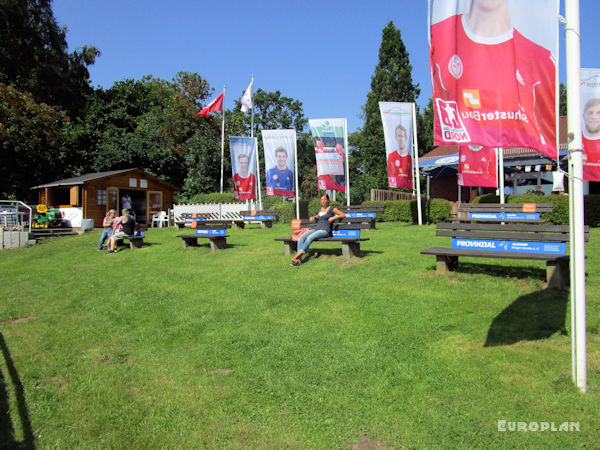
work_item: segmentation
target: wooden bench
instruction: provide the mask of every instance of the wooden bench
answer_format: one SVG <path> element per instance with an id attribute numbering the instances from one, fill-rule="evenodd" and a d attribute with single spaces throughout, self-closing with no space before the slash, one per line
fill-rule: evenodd
<path id="1" fill-rule="evenodd" d="M 340 242 L 342 247 L 342 254 L 347 259 L 355 257 L 360 257 L 360 242 L 369 240 L 371 238 L 360 238 L 360 229 L 369 229 L 369 224 L 355 224 L 337 223 L 333 225 L 333 232 L 345 232 L 342 230 L 349 230 L 345 233 L 356 235 L 353 237 L 336 236 L 316 239 L 312 242 Z M 293 255 L 297 252 L 297 242 L 290 237 L 274 238 L 275 241 L 279 241 L 284 243 L 284 255 L 288 256 Z M 292 221 L 292 229 L 295 230 L 303 228 L 314 228 L 317 224 L 306 219 L 301 219 Z M 349 233 L 354 231 L 358 233 Z"/>
<path id="2" fill-rule="evenodd" d="M 226 234 L 226 229 L 232 226 L 230 223 L 225 225 L 203 225 L 196 228 L 196 234 L 177 235 L 177 237 L 182 239 L 183 244 L 183 248 L 193 247 L 197 247 L 199 238 L 209 239 L 210 248 L 212 253 L 218 250 L 226 249 L 227 239 L 230 235 Z"/>
<path id="3" fill-rule="evenodd" d="M 479 203 L 462 203 L 458 208 L 459 217 L 451 218 L 450 221 L 461 222 L 497 223 L 501 222 L 538 224 L 547 223 L 548 219 L 542 219 L 540 213 L 548 213 L 553 211 L 554 203 L 541 203 L 537 204 L 533 203 L 528 204 L 518 203 L 513 204 Z"/>
<path id="4" fill-rule="evenodd" d="M 144 237 L 142 236 L 132 236 L 130 237 L 125 237 L 117 239 L 115 241 L 117 245 L 125 245 L 127 240 L 131 249 L 138 248 L 142 248 L 143 246 Z"/>
<path id="5" fill-rule="evenodd" d="M 368 225 L 368 229 L 375 229 L 377 217 L 381 217 L 385 209 L 385 205 L 381 204 L 375 205 L 354 205 L 338 206 L 338 208 L 346 214 L 345 218 L 340 220 L 339 223 L 356 224 L 364 224 Z"/>
<path id="6" fill-rule="evenodd" d="M 532 224 L 503 224 L 455 222 L 451 223 L 438 223 L 436 229 L 436 236 L 446 236 L 452 238 L 452 248 L 434 247 L 422 250 L 421 254 L 436 256 L 436 272 L 441 275 L 458 268 L 458 258 L 462 256 L 473 257 L 521 259 L 546 261 L 546 275 L 547 287 L 563 287 L 568 286 L 569 276 L 569 257 L 566 253 L 566 248 L 569 241 L 569 227 L 558 225 Z M 589 226 L 585 227 L 585 241 L 589 236 Z"/>
<path id="7" fill-rule="evenodd" d="M 245 210 L 239 212 L 242 217 L 243 222 L 260 222 L 261 228 L 265 229 L 267 228 L 271 228 L 273 221 L 277 220 L 279 214 L 279 210 Z"/>

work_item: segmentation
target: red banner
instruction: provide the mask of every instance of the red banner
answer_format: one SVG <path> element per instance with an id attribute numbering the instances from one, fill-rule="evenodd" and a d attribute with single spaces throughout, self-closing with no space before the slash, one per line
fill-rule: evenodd
<path id="1" fill-rule="evenodd" d="M 474 145 L 468 146 L 460 146 L 459 151 L 458 178 L 458 184 L 464 186 L 493 187 L 497 187 L 497 171 L 496 154 L 493 148 Z"/>
<path id="2" fill-rule="evenodd" d="M 557 160 L 556 104 L 556 64 L 551 50 L 557 48 L 556 18 L 558 13 L 558 2 L 554 0 L 552 6 L 538 0 L 511 3 L 511 12 L 506 0 L 496 1 L 491 5 L 481 0 L 474 0 L 462 11 L 456 0 L 431 1 L 430 60 L 434 102 L 434 145 L 476 144 L 488 147 L 524 147 L 534 149 Z M 521 25 L 526 26 L 534 21 L 541 22 L 547 17 L 554 17 L 554 22 L 525 31 L 547 45 L 547 48 L 525 37 L 511 22 L 512 16 Z M 547 14 L 555 9 L 555 15 Z"/>

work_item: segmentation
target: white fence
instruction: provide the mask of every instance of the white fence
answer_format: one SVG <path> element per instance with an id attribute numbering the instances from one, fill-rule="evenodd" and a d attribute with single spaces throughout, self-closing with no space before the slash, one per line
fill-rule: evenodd
<path id="1" fill-rule="evenodd" d="M 182 220 L 181 214 L 186 213 L 195 213 L 210 214 L 210 219 L 225 220 L 232 219 L 230 220 L 242 219 L 240 212 L 246 210 L 250 210 L 257 209 L 257 204 L 253 203 L 219 203 L 217 204 L 192 204 L 174 205 L 170 215 L 170 223 Z"/>

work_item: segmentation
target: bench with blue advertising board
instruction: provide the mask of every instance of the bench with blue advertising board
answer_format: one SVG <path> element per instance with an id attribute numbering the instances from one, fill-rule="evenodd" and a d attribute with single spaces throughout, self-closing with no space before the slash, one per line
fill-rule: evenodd
<path id="1" fill-rule="evenodd" d="M 210 214 L 206 213 L 181 213 L 181 219 L 174 222 L 178 228 L 190 227 L 194 229 L 201 225 L 221 226 L 232 225 L 236 225 L 236 227 L 243 228 L 243 221 L 234 219 L 212 219 Z"/>
<path id="2" fill-rule="evenodd" d="M 376 219 L 382 215 L 385 209 L 385 204 L 367 204 L 365 205 L 346 205 L 338 206 L 339 209 L 344 212 L 346 216 L 340 223 L 357 224 L 366 224 L 368 225 L 367 229 L 375 229 Z"/>
<path id="3" fill-rule="evenodd" d="M 279 210 L 245 210 L 240 212 L 243 222 L 255 223 L 259 223 L 263 229 L 272 227 L 272 223 L 277 219 L 279 214 Z"/>
<path id="4" fill-rule="evenodd" d="M 529 203 L 501 204 L 479 203 L 464 203 L 460 205 L 458 212 L 460 217 L 452 218 L 451 221 L 488 223 L 507 222 L 541 224 L 549 221 L 541 218 L 541 213 L 548 213 L 553 211 L 553 203 Z"/>
<path id="5" fill-rule="evenodd" d="M 458 267 L 458 260 L 460 256 L 471 257 L 524 259 L 546 261 L 546 275 L 547 287 L 564 287 L 568 285 L 569 273 L 569 256 L 567 252 L 567 242 L 569 242 L 569 227 L 559 225 L 508 223 L 501 224 L 452 222 L 453 223 L 438 223 L 436 227 L 436 236 L 445 236 L 451 238 L 451 248 L 441 247 L 435 247 L 422 250 L 421 254 L 436 256 L 436 272 L 440 274 L 446 273 Z M 588 240 L 589 227 L 585 227 L 585 240 Z"/>
<path id="6" fill-rule="evenodd" d="M 333 226 L 332 237 L 315 239 L 313 242 L 337 242 L 341 243 L 343 256 L 347 259 L 355 257 L 360 257 L 360 242 L 369 240 L 369 238 L 361 238 L 360 233 L 361 229 L 369 229 L 371 225 L 362 223 L 355 223 L 351 224 L 345 223 L 335 223 Z M 276 238 L 274 239 L 284 243 L 284 254 L 289 256 L 297 253 L 297 242 L 290 237 Z M 308 219 L 297 219 L 292 221 L 291 230 L 299 230 L 305 228 L 312 228 L 316 226 L 316 222 L 312 222 Z"/>
<path id="7" fill-rule="evenodd" d="M 225 249 L 227 244 L 227 228 L 231 228 L 231 224 L 213 225 L 210 224 L 204 225 L 195 224 L 195 234 L 179 235 L 177 237 L 182 239 L 184 248 L 193 247 L 198 247 L 198 238 L 204 238 L 209 239 L 211 251 L 213 252 L 219 250 Z"/>

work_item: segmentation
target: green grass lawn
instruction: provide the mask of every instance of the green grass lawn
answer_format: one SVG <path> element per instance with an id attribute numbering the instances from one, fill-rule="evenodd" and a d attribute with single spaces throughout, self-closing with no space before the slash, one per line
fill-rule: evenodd
<path id="1" fill-rule="evenodd" d="M 435 276 L 435 257 L 418 254 L 425 247 L 448 244 L 450 239 L 435 237 L 435 227 L 382 223 L 377 230 L 363 231 L 362 259 L 344 260 L 339 244 L 315 243 L 306 264 L 291 268 L 278 237 L 292 234 L 288 225 L 276 225 L 271 229 L 231 230 L 227 250 L 211 253 L 208 245 L 184 250 L 175 229 L 150 229 L 146 234 L 147 247 L 108 255 L 95 251 L 100 232 L 46 241 L 33 247 L 0 253 L 0 445 L 48 448 L 114 447 L 119 448 L 375 448 L 485 448 L 528 447 L 547 448 L 598 447 L 600 440 L 600 305 L 600 231 L 592 229 L 587 249 L 588 394 L 581 394 L 571 380 L 570 305 L 568 291 L 544 290 L 544 262 L 462 258 L 459 270 L 447 276 Z M 498 432 L 498 419 L 513 422 L 580 422 L 580 432 Z"/>

